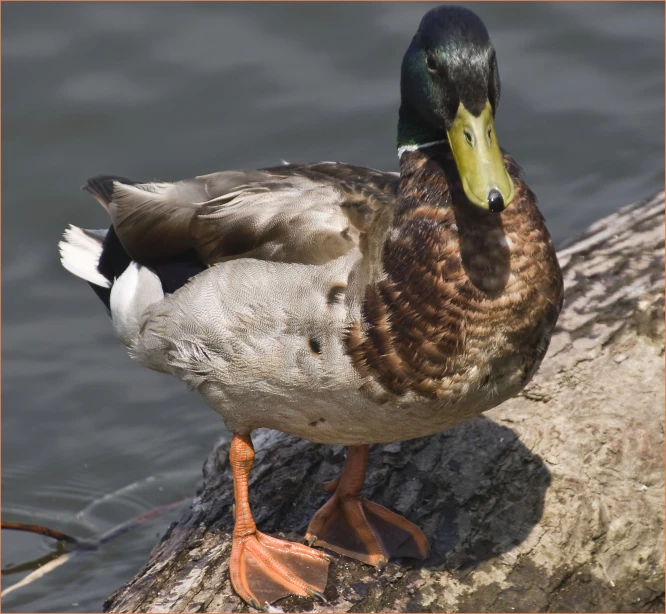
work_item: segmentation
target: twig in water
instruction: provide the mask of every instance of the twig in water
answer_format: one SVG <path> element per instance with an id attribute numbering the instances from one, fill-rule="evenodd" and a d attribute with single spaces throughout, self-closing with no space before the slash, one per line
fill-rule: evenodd
<path id="1" fill-rule="evenodd" d="M 22 531 L 40 534 L 61 541 L 71 543 L 78 543 L 77 539 L 53 529 L 41 525 L 29 524 L 14 522 L 1 521 L 1 528 L 6 529 Z"/>
<path id="2" fill-rule="evenodd" d="M 33 582 L 60 566 L 76 555 L 94 550 L 111 540 L 132 530 L 147 521 L 155 518 L 187 502 L 192 502 L 192 497 L 187 497 L 175 502 L 158 507 L 118 525 L 96 538 L 83 541 L 44 526 L 2 521 L 2 529 L 10 529 L 31 532 L 52 537 L 62 543 L 74 544 L 74 548 L 67 553 L 64 549 L 54 558 L 50 555 L 51 560 L 37 569 L 15 584 L 3 590 L 0 594 L 3 597 L 15 590 Z M 27 564 L 4 570 L 2 574 L 25 570 Z M 45 557 L 36 562 L 40 565 Z"/>

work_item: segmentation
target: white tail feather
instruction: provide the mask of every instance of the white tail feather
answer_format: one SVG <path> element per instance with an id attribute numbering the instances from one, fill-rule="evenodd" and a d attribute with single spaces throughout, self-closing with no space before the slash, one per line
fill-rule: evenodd
<path id="1" fill-rule="evenodd" d="M 122 342 L 129 347 L 133 345 L 144 322 L 144 311 L 152 304 L 163 299 L 164 295 L 159 277 L 147 267 L 143 267 L 132 261 L 126 270 L 113 283 L 110 298 L 110 309 L 113 326 L 116 334 Z"/>
<path id="2" fill-rule="evenodd" d="M 109 288 L 112 284 L 97 269 L 103 246 L 103 241 L 106 231 L 85 231 L 73 225 L 64 231 L 63 239 L 59 244 L 60 257 L 63 267 L 73 274 L 91 283 L 101 287 Z"/>

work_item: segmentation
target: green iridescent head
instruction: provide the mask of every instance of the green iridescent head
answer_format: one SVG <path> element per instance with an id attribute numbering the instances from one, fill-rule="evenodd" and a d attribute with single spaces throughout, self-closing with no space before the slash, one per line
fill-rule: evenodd
<path id="1" fill-rule="evenodd" d="M 401 103 L 398 133 L 398 146 L 416 145 L 444 139 L 449 141 L 466 195 L 472 203 L 482 208 L 500 212 L 512 202 L 514 195 L 514 187 L 505 167 L 494 130 L 494 116 L 500 99 L 500 82 L 495 51 L 483 22 L 470 9 L 454 6 L 442 6 L 430 10 L 424 17 L 403 59 L 401 77 Z"/>

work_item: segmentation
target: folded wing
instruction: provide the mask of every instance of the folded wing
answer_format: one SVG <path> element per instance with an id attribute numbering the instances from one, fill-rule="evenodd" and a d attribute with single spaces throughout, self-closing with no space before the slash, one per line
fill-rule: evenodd
<path id="1" fill-rule="evenodd" d="M 119 240 L 131 258 L 142 265 L 157 265 L 193 250 L 202 263 L 208 265 L 235 258 L 249 258 L 307 264 L 323 264 L 341 256 L 356 248 L 364 249 L 368 235 L 382 233 L 388 225 L 398 186 L 398 175 L 341 164 L 320 163 L 307 165 L 289 165 L 256 171 L 226 171 L 173 183 L 136 183 L 121 177 L 102 176 L 91 179 L 86 187 L 109 211 Z"/>

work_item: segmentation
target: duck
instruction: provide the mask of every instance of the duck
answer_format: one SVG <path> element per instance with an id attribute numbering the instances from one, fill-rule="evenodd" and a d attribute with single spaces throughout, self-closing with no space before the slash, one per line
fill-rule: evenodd
<path id="1" fill-rule="evenodd" d="M 113 329 L 133 359 L 147 368 L 177 376 L 217 412 L 232 435 L 229 453 L 234 488 L 235 516 L 229 570 L 232 586 L 240 598 L 257 609 L 290 594 L 324 599 L 331 550 L 380 568 L 393 558 L 427 558 L 429 544 L 423 532 L 406 518 L 362 497 L 370 445 L 428 436 L 452 428 L 518 394 L 533 377 L 545 354 L 564 299 L 562 275 L 545 221 L 516 161 L 499 147 L 494 122 L 500 98 L 500 80 L 495 48 L 481 19 L 468 8 L 441 5 L 426 12 L 404 56 L 401 68 L 397 139 L 399 174 L 333 162 L 290 164 L 256 170 L 228 170 L 173 182 L 139 182 L 111 174 L 92 177 L 84 187 L 111 216 L 108 230 L 91 230 L 70 226 L 59 245 L 63 267 L 90 284 L 107 309 Z M 347 455 L 337 479 L 325 485 L 331 496 L 311 520 L 303 543 L 284 541 L 258 530 L 249 503 L 248 482 L 254 459 L 251 432 L 263 426 L 317 443 L 347 446 Z"/>

